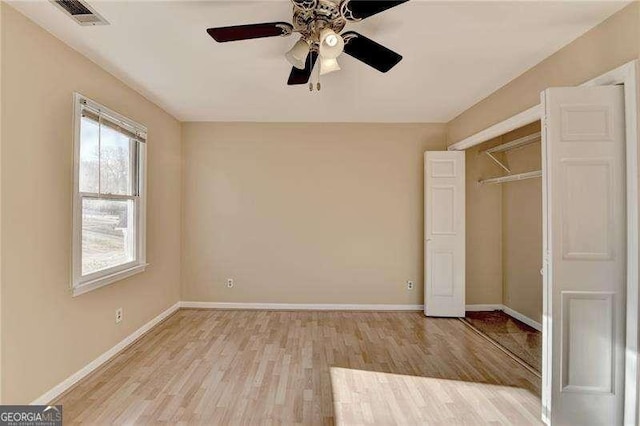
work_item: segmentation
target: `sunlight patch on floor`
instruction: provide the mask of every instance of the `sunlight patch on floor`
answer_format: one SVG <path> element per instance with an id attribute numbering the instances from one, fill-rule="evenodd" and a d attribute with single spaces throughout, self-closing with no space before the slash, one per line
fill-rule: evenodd
<path id="1" fill-rule="evenodd" d="M 540 399 L 530 391 L 516 387 L 461 381 L 403 375 L 334 367 L 330 369 L 336 423 L 344 425 L 365 424 L 483 424 L 489 423 L 510 425 L 540 424 Z"/>

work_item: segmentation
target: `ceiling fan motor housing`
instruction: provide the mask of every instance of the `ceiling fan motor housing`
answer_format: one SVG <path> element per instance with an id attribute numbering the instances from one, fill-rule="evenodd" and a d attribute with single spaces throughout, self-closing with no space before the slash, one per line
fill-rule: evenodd
<path id="1" fill-rule="evenodd" d="M 340 33 L 344 28 L 347 22 L 341 11 L 340 2 L 337 0 L 293 0 L 293 21 L 294 31 L 299 32 L 306 41 L 315 46 L 320 40 L 320 33 L 325 29 L 331 29 L 336 33 Z"/>

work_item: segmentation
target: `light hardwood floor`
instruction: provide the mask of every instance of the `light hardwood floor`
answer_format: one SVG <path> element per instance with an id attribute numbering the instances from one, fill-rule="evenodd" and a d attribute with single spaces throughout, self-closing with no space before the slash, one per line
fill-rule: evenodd
<path id="1" fill-rule="evenodd" d="M 65 424 L 77 423 L 98 424 L 110 423 L 229 424 L 471 424 L 540 424 L 539 379 L 458 320 L 426 318 L 420 313 L 242 311 L 180 310 L 57 401 L 64 406 Z"/>

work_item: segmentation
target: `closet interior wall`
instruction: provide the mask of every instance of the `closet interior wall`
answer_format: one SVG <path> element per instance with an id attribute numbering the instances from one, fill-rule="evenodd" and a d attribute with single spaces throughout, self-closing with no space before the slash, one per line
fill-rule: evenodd
<path id="1" fill-rule="evenodd" d="M 500 184 L 502 188 L 502 268 L 503 304 L 540 324 L 542 316 L 542 276 L 540 272 L 542 265 L 542 178 L 534 178 Z M 535 170 L 541 170 L 541 143 L 537 142 L 505 152 L 505 160 L 514 174 Z M 502 136 L 503 141 L 507 142 L 540 131 L 540 121 Z"/>
<path id="2" fill-rule="evenodd" d="M 478 178 L 485 178 L 501 174 L 502 170 L 481 151 L 501 143 L 500 137 L 483 144 L 465 150 L 466 179 L 466 305 L 497 305 L 502 304 L 502 284 L 503 280 L 502 253 L 502 185 L 478 185 Z M 484 309 L 475 307 L 476 311 Z"/>
<path id="3" fill-rule="evenodd" d="M 537 322 L 541 322 L 542 306 L 542 277 L 539 272 L 542 264 L 542 189 L 540 178 L 535 178 L 498 184 L 479 184 L 477 180 L 506 175 L 505 171 L 482 152 L 488 149 L 540 131 L 540 122 L 536 122 L 466 150 L 467 196 L 467 216 L 466 220 L 467 238 L 467 277 L 466 292 L 467 304 L 474 305 L 491 304 L 504 305 Z M 528 145 L 494 155 L 511 168 L 511 175 L 541 169 L 541 143 L 537 141 Z"/>

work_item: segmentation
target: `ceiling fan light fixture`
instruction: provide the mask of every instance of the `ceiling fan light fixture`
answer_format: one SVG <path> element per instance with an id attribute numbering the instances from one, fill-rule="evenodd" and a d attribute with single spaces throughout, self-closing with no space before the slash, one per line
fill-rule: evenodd
<path id="1" fill-rule="evenodd" d="M 339 65 L 337 60 L 334 58 L 321 58 L 320 63 L 320 75 L 324 75 L 333 72 L 338 71 L 341 69 Z"/>
<path id="2" fill-rule="evenodd" d="M 305 65 L 307 57 L 309 53 L 310 47 L 307 41 L 302 38 L 285 54 L 286 59 L 296 68 L 301 69 L 305 69 Z"/>
<path id="3" fill-rule="evenodd" d="M 337 59 L 343 52 L 361 62 L 383 73 L 389 71 L 403 59 L 401 55 L 354 31 L 342 32 L 349 22 L 357 22 L 409 1 L 405 0 L 293 0 L 293 14 L 291 23 L 281 21 L 208 28 L 207 32 L 218 44 L 235 41 L 290 36 L 295 33 L 302 36 L 284 56 L 292 65 L 287 84 L 291 86 L 308 84 L 314 71 L 318 74 L 317 86 L 320 91 L 319 75 L 341 70 Z M 59 3 L 85 0 L 50 0 Z"/>
<path id="4" fill-rule="evenodd" d="M 336 59 L 343 52 L 344 48 L 344 41 L 342 37 L 329 28 L 326 28 L 321 31 L 320 36 L 320 40 L 319 53 L 322 58 L 329 59 Z"/>

